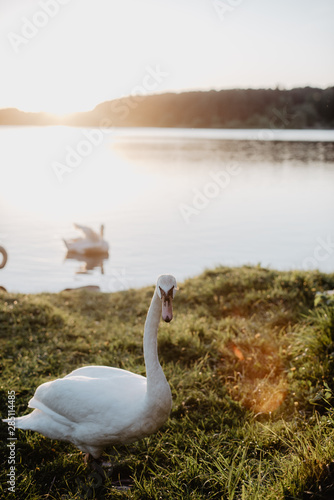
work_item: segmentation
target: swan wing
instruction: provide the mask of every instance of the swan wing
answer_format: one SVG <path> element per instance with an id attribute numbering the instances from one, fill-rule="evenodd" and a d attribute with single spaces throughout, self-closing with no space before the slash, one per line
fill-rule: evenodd
<path id="1" fill-rule="evenodd" d="M 74 226 L 78 229 L 82 231 L 85 235 L 86 238 L 92 241 L 98 241 L 101 239 L 99 234 L 98 234 L 92 229 L 86 226 L 80 225 L 75 223 Z"/>
<path id="2" fill-rule="evenodd" d="M 101 367 L 93 367 L 85 373 L 85 368 L 76 370 L 64 378 L 45 383 L 38 387 L 33 398 L 29 401 L 29 406 L 43 411 L 61 423 L 69 422 L 79 424 L 83 422 L 101 422 L 101 426 L 105 422 L 113 421 L 116 428 L 127 420 L 132 419 L 141 408 L 146 394 L 146 378 L 124 370 L 108 369 Z"/>
<path id="3" fill-rule="evenodd" d="M 126 370 L 113 367 L 104 366 L 98 365 L 92 365 L 88 366 L 84 366 L 74 370 L 63 378 L 69 378 L 73 376 L 83 376 L 93 378 L 110 378 L 108 379 L 120 377 L 125 374 L 136 377 L 145 378 L 139 375 L 137 375 L 132 372 Z"/>

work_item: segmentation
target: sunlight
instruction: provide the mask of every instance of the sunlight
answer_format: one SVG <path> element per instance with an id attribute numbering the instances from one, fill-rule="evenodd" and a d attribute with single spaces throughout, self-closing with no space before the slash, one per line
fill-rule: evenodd
<path id="1" fill-rule="evenodd" d="M 10 128 L 7 132 L 8 141 L 3 145 L 4 155 L 7 160 L 7 167 L 4 171 L 1 184 L 3 202 L 26 214 L 30 213 L 50 219 L 81 220 L 92 213 L 119 210 L 125 207 L 131 209 L 150 187 L 152 182 L 147 174 L 137 171 L 135 167 L 118 156 L 110 147 L 111 137 L 104 137 L 104 142 L 96 146 L 91 145 L 90 154 L 86 157 L 81 157 L 79 165 L 69 171 L 64 173 L 62 178 L 57 178 L 54 170 L 55 158 L 61 163 L 65 164 L 66 155 L 68 151 L 80 151 L 80 144 L 89 142 L 82 129 L 56 128 L 39 129 L 44 143 L 36 142 L 36 129 L 27 129 L 22 136 L 22 144 L 13 151 L 10 138 L 13 132 Z M 27 168 L 27 155 L 34 159 Z M 137 180 L 129 184 L 129 178 Z"/>
<path id="2" fill-rule="evenodd" d="M 15 55 L 20 64 L 11 64 L 12 81 L 22 81 L 24 75 L 25 92 L 18 93 L 15 85 L 8 89 L 7 100 L 14 106 L 27 111 L 44 111 L 60 114 L 92 110 L 100 101 L 114 98 L 130 92 L 132 86 L 137 83 L 133 66 L 124 63 L 142 55 L 142 48 L 149 43 L 147 31 L 141 29 L 137 22 L 137 17 L 129 16 L 128 5 L 114 4 L 105 5 L 107 15 L 97 17 L 95 5 L 87 4 L 78 11 L 78 6 L 73 2 L 58 6 L 57 12 L 51 16 L 40 6 L 43 1 L 33 5 L 21 4 L 18 10 L 8 13 L 3 26 L 4 33 L 12 33 L 4 55 L 9 64 Z M 141 41 L 141 50 L 133 41 L 133 37 Z M 104 74 L 99 82 L 96 76 Z M 61 36 L 57 36 L 61 28 Z M 75 25 L 75 34 L 72 32 Z"/>
<path id="3" fill-rule="evenodd" d="M 215 6 L 225 3 L 211 1 L 188 4 L 184 2 L 157 2 L 150 0 L 117 2 L 109 0 L 99 0 L 98 4 L 83 0 L 79 2 L 72 0 L 17 0 L 12 7 L 1 2 L 0 33 L 4 42 L 0 48 L 2 67 L 2 92 L 0 96 L 0 108 L 16 107 L 25 111 L 42 111 L 60 114 L 91 110 L 101 102 L 136 93 L 148 66 L 158 65 L 168 75 L 153 92 L 220 89 L 224 88 L 275 87 L 279 84 L 287 87 L 311 84 L 323 87 L 332 83 L 331 66 L 326 63 L 331 57 L 331 4 L 328 0 L 324 6 L 311 5 L 308 14 L 309 23 L 301 22 L 298 6 L 289 5 L 289 17 L 283 5 L 261 2 L 256 9 L 248 2 L 234 2 L 222 19 Z M 303 59 L 308 52 L 308 65 L 299 65 L 294 62 Z M 282 21 L 286 26 L 284 41 L 281 36 Z M 275 45 L 275 62 L 271 56 L 271 50 Z M 314 37 L 308 36 L 311 27 Z M 298 45 L 294 40 L 302 40 Z"/>
<path id="4" fill-rule="evenodd" d="M 227 385 L 232 398 L 239 401 L 244 406 L 250 409 L 257 414 L 262 413 L 271 413 L 277 410 L 282 404 L 286 397 L 288 389 L 288 385 L 285 373 L 277 352 L 269 345 L 265 343 L 258 346 L 253 345 L 241 347 L 232 342 L 227 346 L 238 361 L 238 366 L 233 377 L 228 378 Z M 261 338 L 258 333 L 254 340 Z"/>

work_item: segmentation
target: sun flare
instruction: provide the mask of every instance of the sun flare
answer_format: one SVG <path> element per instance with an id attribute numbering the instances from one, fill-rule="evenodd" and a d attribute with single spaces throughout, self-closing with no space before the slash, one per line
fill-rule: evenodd
<path id="1" fill-rule="evenodd" d="M 235 374 L 227 379 L 227 387 L 232 398 L 239 401 L 244 406 L 250 409 L 256 414 L 263 413 L 271 413 L 277 410 L 281 406 L 285 399 L 287 394 L 288 388 L 287 378 L 277 352 L 270 346 L 264 343 L 258 345 L 248 346 L 239 346 L 232 342 L 228 344 L 227 348 L 236 359 Z M 255 341 L 260 338 L 255 336 Z"/>

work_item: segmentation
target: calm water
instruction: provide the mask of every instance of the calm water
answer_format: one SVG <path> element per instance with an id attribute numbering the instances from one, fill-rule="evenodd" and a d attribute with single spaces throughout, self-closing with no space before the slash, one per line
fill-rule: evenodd
<path id="1" fill-rule="evenodd" d="M 0 284 L 10 291 L 30 292 L 59 291 L 67 287 L 98 285 L 106 292 L 155 283 L 158 273 L 171 272 L 181 281 L 217 264 L 230 265 L 255 264 L 278 269 L 320 269 L 326 272 L 334 272 L 334 131 L 282 131 L 123 129 L 118 132 L 60 127 L 37 128 L 1 127 L 0 132 L 0 244 L 8 251 L 8 263 L 0 272 Z M 67 259 L 63 238 L 78 236 L 73 221 L 97 229 L 102 222 L 105 226 L 105 237 L 110 245 L 109 260 L 87 262 Z"/>

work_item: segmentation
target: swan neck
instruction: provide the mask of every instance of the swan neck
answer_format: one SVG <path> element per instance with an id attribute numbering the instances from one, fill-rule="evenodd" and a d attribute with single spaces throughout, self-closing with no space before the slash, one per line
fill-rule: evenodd
<path id="1" fill-rule="evenodd" d="M 156 382 L 156 377 L 162 374 L 163 378 L 165 378 L 158 359 L 157 342 L 157 336 L 161 313 L 161 300 L 158 296 L 156 290 L 155 290 L 148 312 L 145 324 L 144 333 L 144 340 L 143 344 L 144 356 L 148 386 L 151 378 L 153 377 Z"/>

